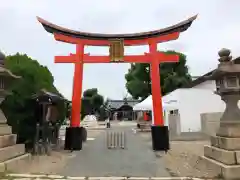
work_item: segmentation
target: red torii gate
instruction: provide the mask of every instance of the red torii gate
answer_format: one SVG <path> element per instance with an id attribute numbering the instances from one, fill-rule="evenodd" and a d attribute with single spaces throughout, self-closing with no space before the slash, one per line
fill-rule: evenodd
<path id="1" fill-rule="evenodd" d="M 73 87 L 72 104 L 71 127 L 66 129 L 65 149 L 78 150 L 82 150 L 82 127 L 80 127 L 80 118 L 83 72 L 83 63 L 148 63 L 151 65 L 150 71 L 152 83 L 151 83 L 153 103 L 154 122 L 152 128 L 152 136 L 153 150 L 168 150 L 169 146 L 168 127 L 164 125 L 161 96 L 161 94 L 159 64 L 162 62 L 178 62 L 178 55 L 167 55 L 161 52 L 157 51 L 157 44 L 168 41 L 178 39 L 180 33 L 188 29 L 197 16 L 192 17 L 175 25 L 166 28 L 154 31 L 131 34 L 103 34 L 91 33 L 76 31 L 61 27 L 51 23 L 37 16 L 38 20 L 43 26 L 47 32 L 54 34 L 55 40 L 76 45 L 76 53 L 68 56 L 55 56 L 55 63 L 74 63 L 75 68 L 74 71 Z M 84 46 L 110 46 L 110 56 L 97 56 L 84 53 Z M 124 55 L 124 46 L 133 46 L 136 45 L 149 45 L 149 52 L 142 55 Z"/>

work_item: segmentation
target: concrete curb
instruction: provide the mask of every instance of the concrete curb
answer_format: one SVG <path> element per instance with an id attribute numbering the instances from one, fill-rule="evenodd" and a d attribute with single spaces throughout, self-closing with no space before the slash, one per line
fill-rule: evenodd
<path id="1" fill-rule="evenodd" d="M 34 174 L 8 174 L 2 178 L 7 180 L 10 178 L 14 180 L 19 180 L 24 178 L 26 180 L 55 180 L 53 179 L 62 180 L 204 180 L 199 178 L 183 177 L 123 177 L 125 176 L 121 177 L 75 177 L 56 175 L 44 175 L 38 174 L 40 175 Z"/>
<path id="2" fill-rule="evenodd" d="M 90 130 L 106 130 L 108 128 L 104 127 L 88 127 L 85 129 Z"/>

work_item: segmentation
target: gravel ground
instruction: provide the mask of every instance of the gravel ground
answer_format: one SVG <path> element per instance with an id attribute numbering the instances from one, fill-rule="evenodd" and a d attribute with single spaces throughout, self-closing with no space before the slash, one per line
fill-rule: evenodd
<path id="1" fill-rule="evenodd" d="M 165 161 L 165 165 L 166 167 L 173 176 L 185 176 L 196 177 L 200 177 L 204 176 L 205 173 L 206 175 L 206 171 L 202 166 L 201 168 L 201 163 L 199 157 L 203 155 L 203 146 L 210 143 L 207 141 L 178 141 L 174 141 L 176 142 L 171 142 L 171 149 L 164 157 Z"/>
<path id="2" fill-rule="evenodd" d="M 66 151 L 62 150 L 58 152 L 54 151 L 51 154 L 51 156 L 33 156 L 31 162 L 27 168 L 22 168 L 24 169 L 19 172 L 24 173 L 51 174 L 56 174 L 56 172 L 60 171 L 66 164 L 69 160 L 70 162 L 72 158 L 75 158 L 75 154 L 68 151 Z M 93 141 L 97 136 L 103 132 L 102 130 L 88 130 L 88 135 L 89 139 L 91 139 L 92 137 Z M 90 141 L 88 143 L 92 141 L 90 140 Z"/>
<path id="3" fill-rule="evenodd" d="M 65 152 L 63 151 L 61 152 L 52 152 L 51 156 L 43 156 L 33 157 L 32 161 L 29 167 L 30 168 L 25 169 L 25 171 L 21 173 L 26 173 L 43 174 L 55 174 L 55 172 L 64 167 L 65 164 L 71 159 L 75 157 L 74 155 L 69 152 Z"/>
<path id="4" fill-rule="evenodd" d="M 164 161 L 165 167 L 169 172 L 172 176 L 181 177 L 195 177 L 208 178 L 212 178 L 214 177 L 212 169 L 207 169 L 206 165 L 205 164 L 201 159 L 200 157 L 203 156 L 204 150 L 204 145 L 209 145 L 210 143 L 211 142 L 204 140 L 206 141 L 171 141 L 170 145 L 170 149 L 167 154 L 162 155 L 162 157 Z M 148 141 L 148 145 L 151 146 L 151 137 L 150 133 L 139 133 L 140 136 L 144 138 L 147 143 Z"/>

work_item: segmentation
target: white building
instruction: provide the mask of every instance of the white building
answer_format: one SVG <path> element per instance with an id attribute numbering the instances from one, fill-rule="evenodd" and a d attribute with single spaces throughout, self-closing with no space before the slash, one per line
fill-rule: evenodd
<path id="1" fill-rule="evenodd" d="M 206 80 L 211 75 L 213 71 L 211 71 L 199 77 L 193 77 L 192 83 L 187 87 L 178 89 L 162 97 L 163 106 L 166 105 L 172 108 L 163 108 L 165 116 L 165 125 L 169 125 L 170 122 L 175 122 L 175 128 L 177 132 L 196 132 L 201 131 L 201 114 L 206 113 L 223 112 L 225 108 L 225 104 L 218 95 L 214 94 L 214 92 L 216 89 L 216 85 L 214 80 Z M 236 63 L 240 64 L 240 57 L 233 60 Z M 169 121 L 169 116 L 173 118 Z M 152 104 L 150 109 L 148 110 L 152 110 Z M 240 108 L 240 101 L 238 104 Z"/>
<path id="2" fill-rule="evenodd" d="M 199 77 L 194 77 L 192 83 L 187 87 L 178 89 L 162 97 L 163 106 L 166 105 L 171 108 L 163 108 L 165 116 L 165 125 L 169 125 L 169 123 L 175 122 L 175 126 L 177 132 L 190 132 L 188 131 L 194 132 L 201 131 L 201 114 L 206 113 L 223 112 L 225 108 L 225 104 L 218 95 L 214 94 L 214 92 L 216 89 L 216 85 L 214 80 L 206 80 L 211 75 L 213 71 L 211 71 Z M 240 64 L 240 57 L 233 60 L 236 63 Z M 173 118 L 169 121 L 169 116 Z M 152 104 L 151 107 L 149 110 L 152 110 Z M 240 108 L 240 101 L 238 105 Z"/>
<path id="3" fill-rule="evenodd" d="M 216 91 L 216 84 L 214 80 L 206 80 L 211 75 L 213 71 L 210 71 L 202 76 L 195 78 L 188 88 L 182 89 L 178 89 L 170 93 L 163 97 L 163 101 L 166 103 L 169 102 L 170 106 L 174 101 L 176 109 L 177 110 L 168 112 L 168 114 L 176 114 L 179 116 L 181 132 L 196 131 L 201 131 L 201 114 L 206 113 L 223 112 L 225 108 L 225 104 L 218 95 L 214 94 L 214 91 Z M 233 59 L 236 63 L 240 63 L 240 58 Z M 240 108 L 240 102 L 239 105 Z"/>
<path id="4" fill-rule="evenodd" d="M 204 113 L 219 112 L 223 112 L 225 108 L 225 104 L 224 103 L 219 96 L 214 93 L 216 89 L 216 85 L 214 80 L 207 80 L 205 79 L 213 73 L 211 71 L 193 80 L 193 81 L 188 88 L 181 88 L 174 91 L 168 94 L 163 97 L 163 102 L 177 108 L 172 111 L 167 111 L 165 116 L 167 123 L 170 114 L 179 116 L 178 120 L 181 122 L 177 123 L 180 127 L 177 127 L 183 132 L 187 132 L 191 131 L 192 132 L 201 131 L 201 114 Z"/>
<path id="5" fill-rule="evenodd" d="M 201 130 L 201 119 L 200 114 L 204 113 L 215 112 L 221 112 L 225 109 L 225 105 L 221 99 L 220 96 L 216 95 L 212 90 L 201 88 L 184 88 L 182 89 L 178 89 L 174 91 L 163 97 L 163 102 L 170 105 L 171 106 L 175 107 L 175 110 L 168 111 L 164 111 L 166 112 L 166 116 L 165 116 L 167 123 L 169 120 L 169 115 L 177 116 L 180 118 L 175 118 L 176 121 L 181 121 L 177 123 L 181 132 L 196 132 Z"/>
<path id="6" fill-rule="evenodd" d="M 165 124 L 169 126 L 169 115 L 172 116 L 179 117 L 173 119 L 178 121 L 176 126 L 177 131 L 184 132 L 190 132 L 188 131 L 194 132 L 201 131 L 201 118 L 200 114 L 204 113 L 219 112 L 223 112 L 225 107 L 224 103 L 218 95 L 214 94 L 216 87 L 214 80 L 206 80 L 207 76 L 211 75 L 212 71 L 200 77 L 198 77 L 194 80 L 192 82 L 187 88 L 181 88 L 174 91 L 162 97 L 162 101 L 164 114 Z M 152 110 L 152 101 L 150 95 L 146 100 L 136 106 L 137 110 L 141 109 L 146 110 Z M 149 109 L 144 109 L 143 107 L 147 108 Z"/>

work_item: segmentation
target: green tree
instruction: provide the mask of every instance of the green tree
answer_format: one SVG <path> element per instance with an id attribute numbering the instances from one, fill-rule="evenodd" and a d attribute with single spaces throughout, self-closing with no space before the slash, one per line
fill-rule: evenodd
<path id="1" fill-rule="evenodd" d="M 99 113 L 100 109 L 100 108 L 103 104 L 104 103 L 104 99 L 102 95 L 98 94 L 98 92 L 97 88 L 91 88 L 93 89 L 88 89 L 84 91 L 82 99 L 82 107 L 81 111 L 82 119 L 88 114 L 93 114 L 97 112 Z"/>
<path id="2" fill-rule="evenodd" d="M 35 112 L 35 107 L 31 99 L 32 95 L 37 93 L 43 88 L 48 91 L 61 95 L 57 90 L 53 84 L 54 79 L 51 73 L 47 67 L 40 65 L 37 61 L 32 59 L 25 54 L 18 54 L 12 55 L 7 57 L 5 61 L 5 67 L 12 71 L 13 73 L 22 77 L 22 78 L 16 81 L 15 82 L 12 87 L 12 94 L 6 97 L 1 106 L 4 113 L 8 121 L 8 124 L 12 126 L 14 133 L 18 134 L 18 141 L 21 143 L 25 143 L 32 142 L 34 135 L 35 135 L 36 119 L 34 112 Z M 63 103 L 59 108 L 61 109 L 60 114 L 61 118 L 65 118 L 64 111 Z"/>
<path id="3" fill-rule="evenodd" d="M 175 54 L 179 55 L 179 62 L 175 63 L 161 63 L 160 66 L 160 74 L 161 90 L 163 95 L 164 95 L 175 90 L 176 89 L 184 86 L 191 82 L 191 77 L 188 71 L 188 68 L 186 64 L 186 56 L 183 54 L 178 52 L 172 51 L 167 51 L 164 53 L 169 54 Z M 126 81 L 126 85 L 127 91 L 131 94 L 134 99 L 144 99 L 150 95 L 151 93 L 151 88 L 150 69 L 150 65 L 148 64 L 139 64 L 133 63 L 135 64 L 131 64 L 131 66 L 128 72 L 125 76 Z"/>

